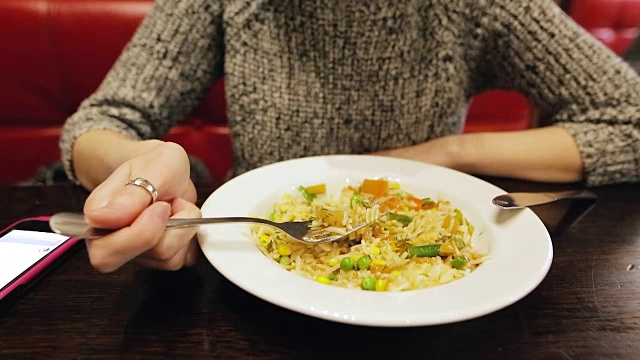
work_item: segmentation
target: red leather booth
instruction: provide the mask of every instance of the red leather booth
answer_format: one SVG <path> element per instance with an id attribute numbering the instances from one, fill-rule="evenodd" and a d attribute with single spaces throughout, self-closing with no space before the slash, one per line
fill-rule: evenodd
<path id="1" fill-rule="evenodd" d="M 574 20 L 588 31 L 595 37 L 616 53 L 620 55 L 625 53 L 634 42 L 638 35 L 638 25 L 640 22 L 640 1 L 636 0 L 574 0 L 569 2 L 567 12 Z"/>
<path id="2" fill-rule="evenodd" d="M 95 90 L 153 3 L 149 0 L 1 0 L 0 4 L 0 46 L 3 50 L 0 59 L 0 167 L 0 185 L 23 181 L 33 176 L 39 167 L 60 159 L 58 144 L 59 130 L 65 119 L 75 111 L 82 100 Z M 231 166 L 231 147 L 225 114 L 224 85 L 221 81 L 214 85 L 200 106 L 168 135 L 167 139 L 182 144 L 189 153 L 203 160 L 216 180 L 225 179 Z"/>
<path id="3" fill-rule="evenodd" d="M 58 139 L 60 127 L 67 117 L 74 112 L 82 100 L 94 91 L 152 4 L 153 0 L 1 0 L 0 5 L 0 122 L 0 184 L 16 183 L 31 178 L 38 168 L 59 159 Z M 232 152 L 226 120 L 224 92 L 224 84 L 221 80 L 213 86 L 208 95 L 194 112 L 171 131 L 167 138 L 183 145 L 189 153 L 203 160 L 216 180 L 224 180 L 231 166 Z M 637 35 L 636 26 L 640 12 L 640 0 L 578 0 L 573 2 L 569 12 L 596 36 L 620 54 Z M 465 128 L 465 132 L 516 130 L 531 126 L 533 109 L 521 94 L 505 91 L 491 91 L 473 98 Z"/>

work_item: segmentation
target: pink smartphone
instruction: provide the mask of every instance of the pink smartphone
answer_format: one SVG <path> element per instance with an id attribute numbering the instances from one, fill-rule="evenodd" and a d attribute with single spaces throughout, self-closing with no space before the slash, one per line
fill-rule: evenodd
<path id="1" fill-rule="evenodd" d="M 58 259 L 80 240 L 54 233 L 49 226 L 49 216 L 24 219 L 17 221 L 0 232 L 0 300 L 14 298 L 20 294 L 51 266 Z"/>

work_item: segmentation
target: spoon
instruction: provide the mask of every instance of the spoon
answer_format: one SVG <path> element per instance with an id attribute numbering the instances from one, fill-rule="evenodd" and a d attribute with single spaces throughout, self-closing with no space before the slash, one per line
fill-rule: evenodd
<path id="1" fill-rule="evenodd" d="M 547 192 L 521 192 L 509 193 L 497 196 L 492 200 L 493 204 L 503 209 L 516 209 L 538 205 L 544 204 L 563 199 L 596 199 L 597 195 L 591 191 L 587 190 L 568 190 L 570 191 Z"/>
<path id="2" fill-rule="evenodd" d="M 165 229 L 183 228 L 211 224 L 234 223 L 258 223 L 272 227 L 281 230 L 295 240 L 305 243 L 316 244 L 342 240 L 346 238 L 353 233 L 370 225 L 380 218 L 389 213 L 380 214 L 376 220 L 359 224 L 350 229 L 345 233 L 337 233 L 328 231 L 321 226 L 312 226 L 312 221 L 286 222 L 279 223 L 264 219 L 247 217 L 230 217 L 169 219 Z M 49 225 L 53 231 L 59 234 L 71 237 L 86 239 L 91 239 L 105 236 L 117 230 L 111 229 L 103 229 L 92 227 L 87 223 L 82 213 L 61 212 L 50 216 Z"/>

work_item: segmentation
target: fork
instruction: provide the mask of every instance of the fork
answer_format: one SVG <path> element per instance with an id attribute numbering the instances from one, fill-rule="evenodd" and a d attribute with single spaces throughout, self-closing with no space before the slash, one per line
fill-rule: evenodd
<path id="1" fill-rule="evenodd" d="M 244 217 L 231 217 L 197 218 L 190 219 L 182 218 L 177 218 L 171 219 L 167 222 L 166 229 L 173 229 L 212 224 L 235 223 L 257 223 L 269 226 L 282 231 L 295 240 L 309 244 L 317 244 L 341 240 L 346 238 L 351 234 L 373 223 L 386 214 L 386 213 L 379 216 L 373 221 L 360 224 L 351 229 L 347 233 L 341 234 L 336 234 L 317 226 L 312 226 L 312 221 L 284 222 L 280 223 L 260 218 Z M 91 227 L 86 221 L 82 213 L 61 212 L 51 216 L 49 223 L 52 230 L 57 233 L 67 236 L 85 239 L 91 239 L 108 235 L 117 230 L 109 229 L 102 229 Z"/>

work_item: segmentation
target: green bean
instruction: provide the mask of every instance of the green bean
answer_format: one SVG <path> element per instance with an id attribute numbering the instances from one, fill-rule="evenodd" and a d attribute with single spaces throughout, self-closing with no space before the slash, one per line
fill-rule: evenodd
<path id="1" fill-rule="evenodd" d="M 408 249 L 408 253 L 410 257 L 416 256 L 419 257 L 434 257 L 438 255 L 440 250 L 441 244 L 429 244 L 427 245 L 413 246 Z"/>
<path id="2" fill-rule="evenodd" d="M 467 257 L 463 255 L 461 255 L 453 259 L 451 263 L 452 267 L 457 268 L 455 269 L 460 269 L 464 268 L 468 261 Z"/>
<path id="3" fill-rule="evenodd" d="M 309 203 L 311 203 L 316 197 L 316 195 L 312 194 L 309 193 L 303 186 L 299 186 L 298 189 Z"/>
<path id="4" fill-rule="evenodd" d="M 354 207 L 359 204 L 363 202 L 363 199 L 362 195 L 358 194 L 354 194 L 350 199 L 350 203 L 351 207 Z"/>
<path id="5" fill-rule="evenodd" d="M 459 209 L 456 208 L 454 211 L 455 217 L 456 220 L 459 225 L 463 225 L 464 223 L 464 217 L 462 213 Z"/>
<path id="6" fill-rule="evenodd" d="M 431 199 L 429 198 L 424 198 L 423 200 L 422 198 L 422 205 L 425 206 L 432 205 L 436 203 Z"/>
<path id="7" fill-rule="evenodd" d="M 395 220 L 404 225 L 405 226 L 412 222 L 412 217 L 406 215 L 393 213 L 389 213 L 387 216 L 389 220 Z"/>

